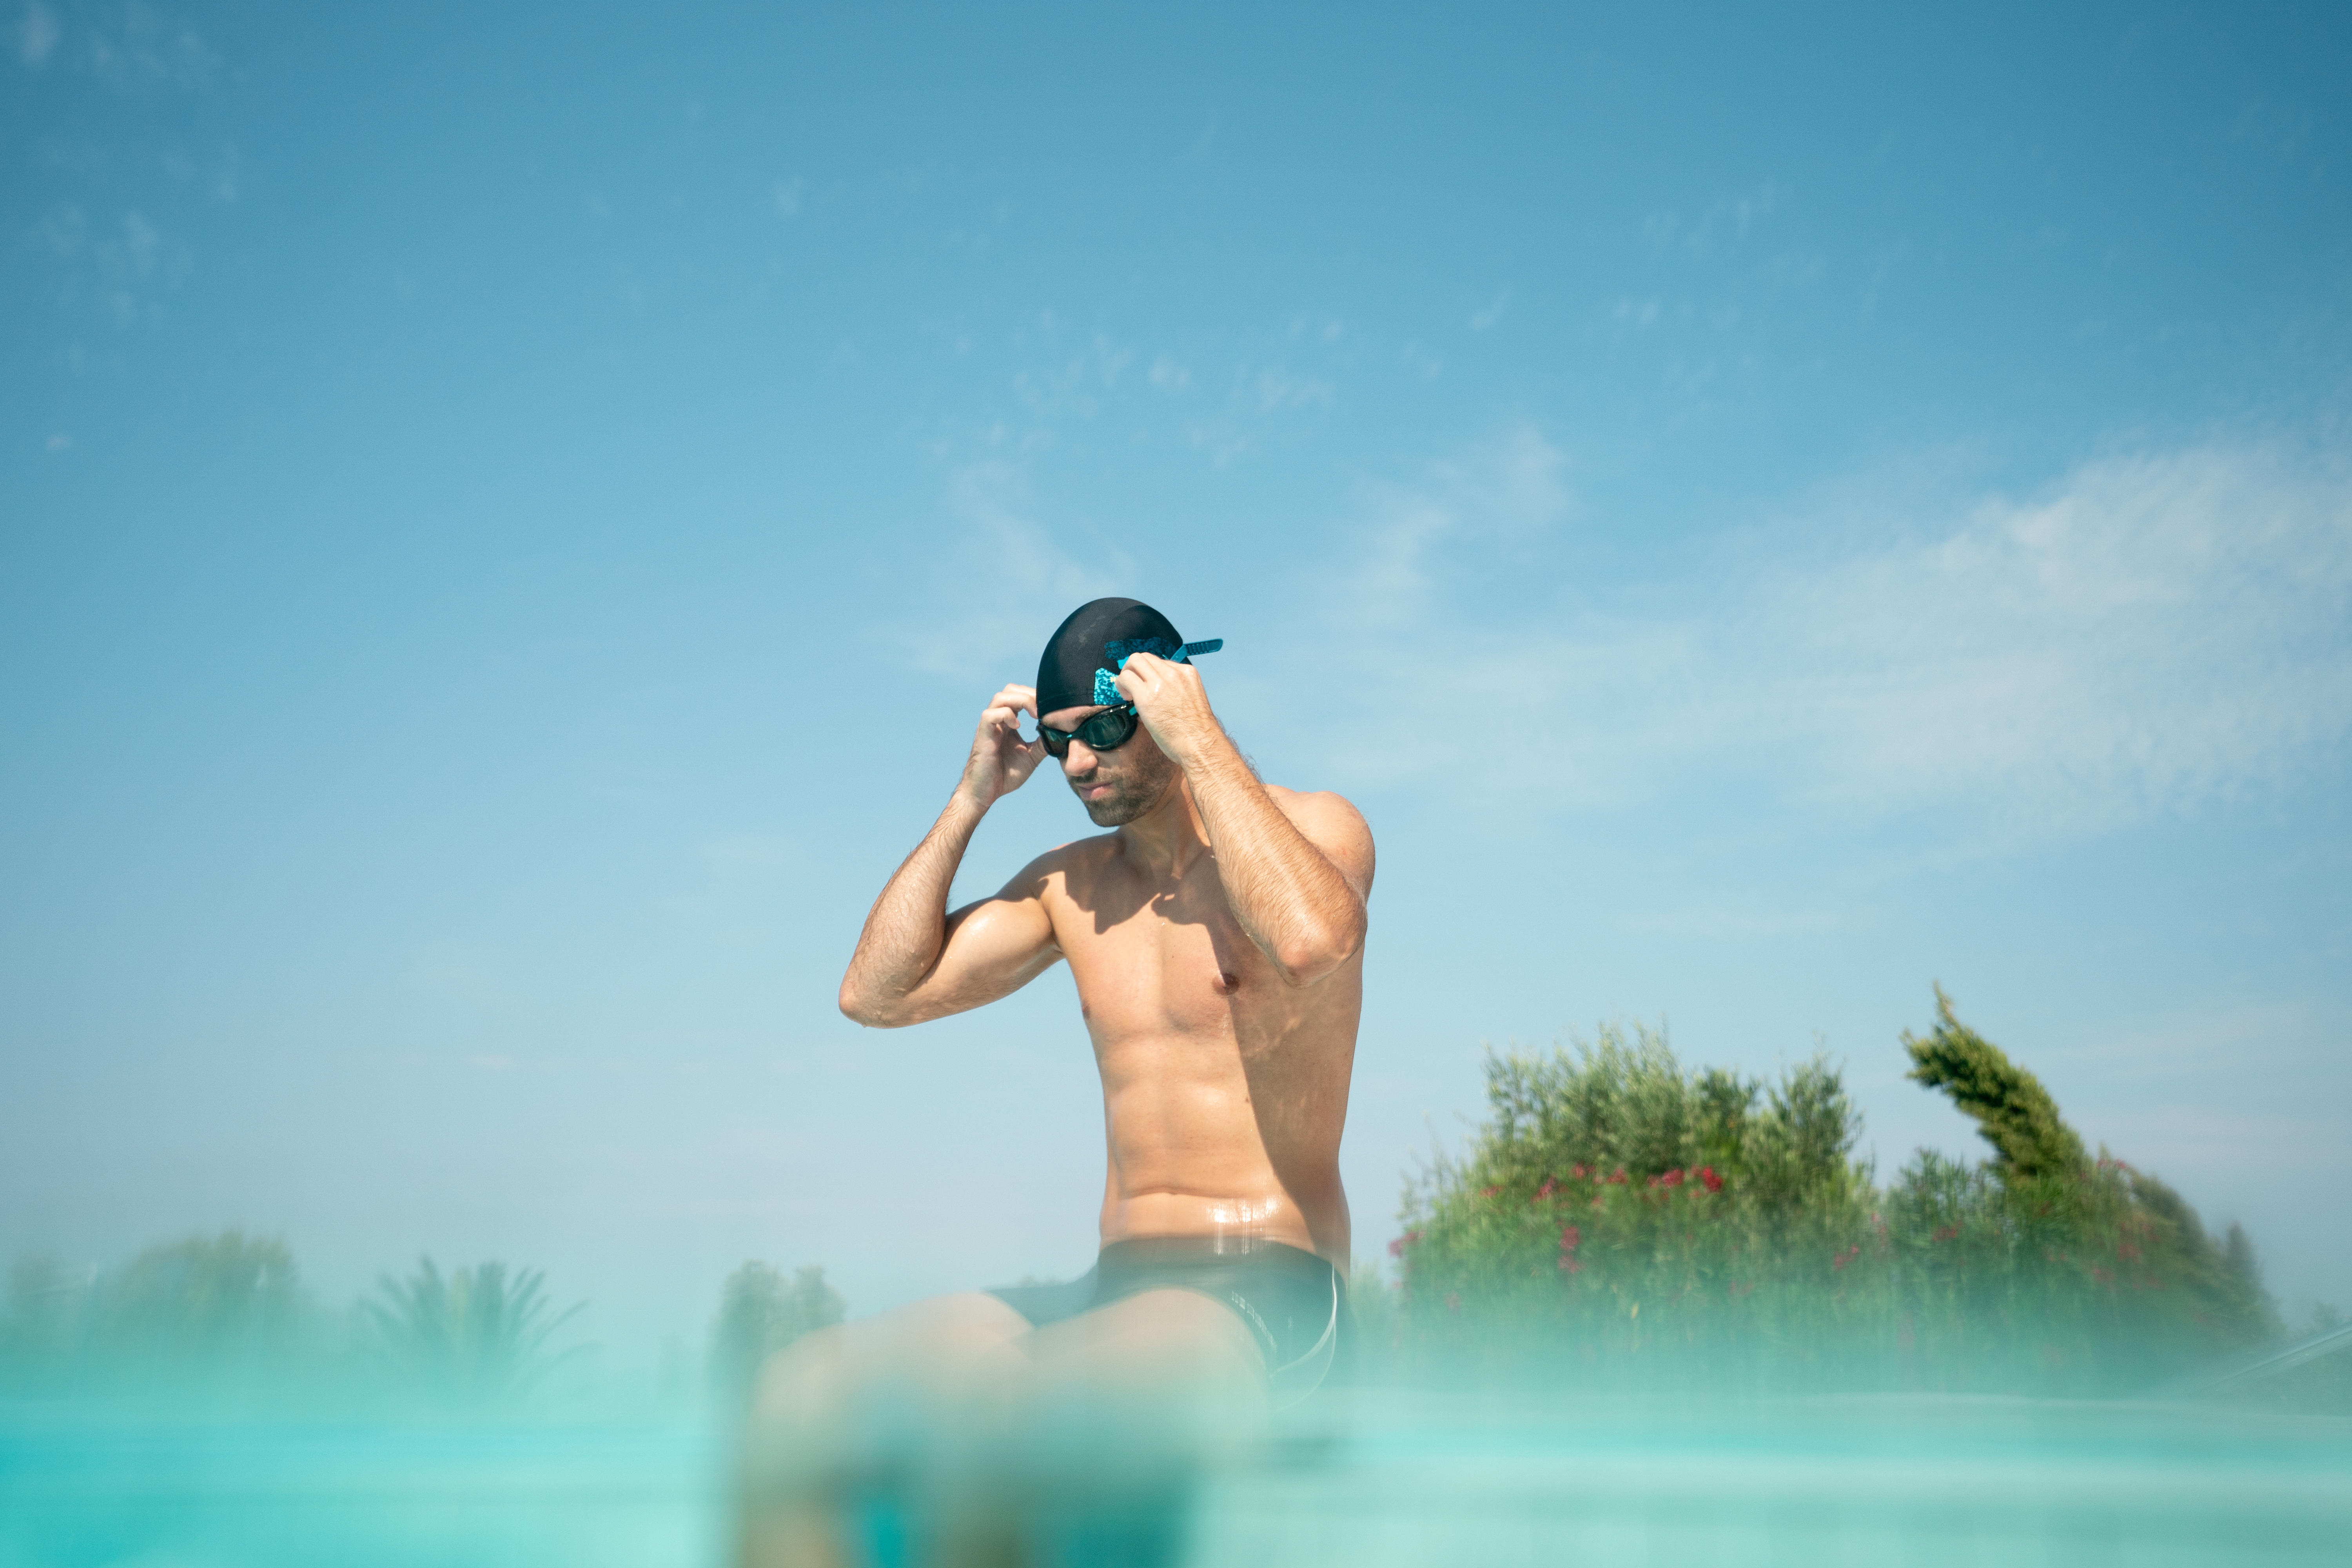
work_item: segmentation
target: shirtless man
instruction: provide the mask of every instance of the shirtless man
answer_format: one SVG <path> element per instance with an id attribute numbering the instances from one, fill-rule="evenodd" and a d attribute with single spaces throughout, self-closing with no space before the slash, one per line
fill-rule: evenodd
<path id="1" fill-rule="evenodd" d="M 885 1384 L 927 1404 L 1019 1401 L 1021 1388 L 1121 1388 L 1145 1398 L 1213 1392 L 1244 1405 L 1300 1396 L 1323 1378 L 1345 1332 L 1350 1219 L 1337 1165 L 1361 1002 L 1361 964 L 1375 851 L 1364 820 L 1344 798 L 1263 785 L 1218 723 L 1190 652 L 1164 616 L 1130 599 L 1101 599 L 1076 610 L 1046 646 L 1036 687 L 1006 686 L 983 711 L 960 784 L 930 832 L 889 880 L 869 914 L 839 994 L 843 1013 L 869 1027 L 899 1027 L 984 1005 L 1068 961 L 1103 1085 L 1108 1155 L 1097 1267 L 1076 1282 L 950 1296 L 798 1342 L 763 1373 L 753 1420 L 808 1456 L 849 1445 L 858 1406 Z M 992 896 L 950 912 L 946 898 L 964 852 L 991 805 L 1021 786 L 1050 755 L 1096 825 L 1114 830 L 1043 854 Z M 1021 738 L 1023 713 L 1038 721 L 1037 739 Z"/>

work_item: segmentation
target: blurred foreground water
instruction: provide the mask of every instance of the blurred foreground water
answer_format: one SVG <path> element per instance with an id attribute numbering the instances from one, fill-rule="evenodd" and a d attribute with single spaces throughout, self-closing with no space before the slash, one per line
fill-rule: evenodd
<path id="1" fill-rule="evenodd" d="M 1787 1563 L 2336 1564 L 2352 1560 L 2352 1420 L 2183 1404 L 1869 1395 L 1718 1405 L 1685 1401 L 1512 1401 L 1389 1391 L 1323 1397 L 1192 1474 L 1105 1480 L 1079 1457 L 1045 1458 L 1024 1538 L 1027 1561 L 1042 1564 Z M 705 1568 L 732 1556 L 731 1441 L 701 1423 L 446 1425 L 175 1419 L 112 1406 L 46 1405 L 0 1410 L 0 1565 L 268 1568 L 299 1564 Z M 850 1526 L 855 1548 L 877 1565 L 925 1562 L 923 1499 L 903 1491 L 862 1499 Z"/>
<path id="2" fill-rule="evenodd" d="M 576 1568 L 682 1568 L 720 1562 L 726 1521 L 722 1449 L 706 1428 L 687 1425 L 632 1426 L 347 1425 L 175 1420 L 114 1410 L 14 1409 L 0 1414 L 0 1563 L 9 1568 L 119 1564 L 257 1568 L 299 1564 L 446 1564 L 456 1568 L 562 1563 Z"/>

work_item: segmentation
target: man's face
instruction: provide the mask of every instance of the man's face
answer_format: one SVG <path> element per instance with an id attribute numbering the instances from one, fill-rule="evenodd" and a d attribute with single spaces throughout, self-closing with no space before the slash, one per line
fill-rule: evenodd
<path id="1" fill-rule="evenodd" d="M 1097 826 L 1119 826 L 1141 817 L 1164 797 L 1180 770 L 1154 742 L 1147 728 L 1139 723 L 1131 737 L 1109 752 L 1097 752 L 1074 738 L 1060 763 L 1066 779 Z M 1100 705 L 1063 709 L 1044 716 L 1045 725 L 1066 733 L 1103 709 Z"/>

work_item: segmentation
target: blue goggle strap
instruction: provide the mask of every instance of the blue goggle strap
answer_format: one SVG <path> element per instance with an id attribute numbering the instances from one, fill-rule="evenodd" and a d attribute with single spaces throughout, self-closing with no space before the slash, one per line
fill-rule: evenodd
<path id="1" fill-rule="evenodd" d="M 1116 706 L 1123 701 L 1115 689 L 1116 671 L 1098 668 L 1094 674 L 1093 701 L 1097 706 Z M 1194 656 L 1216 652 L 1222 649 L 1224 642 L 1221 637 L 1185 643 L 1169 658 L 1171 662 L 1190 663 Z M 1118 662 L 1121 671 L 1133 654 L 1121 656 Z"/>

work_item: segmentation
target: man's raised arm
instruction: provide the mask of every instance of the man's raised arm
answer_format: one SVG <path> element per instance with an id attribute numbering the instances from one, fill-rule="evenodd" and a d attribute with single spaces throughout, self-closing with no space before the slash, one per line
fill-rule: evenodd
<path id="1" fill-rule="evenodd" d="M 870 910 L 839 993 L 843 1014 L 867 1026 L 896 1027 L 960 1012 L 1011 994 L 1047 968 L 1060 956 L 1038 891 L 1044 880 L 1043 861 L 1033 863 L 996 895 L 950 913 L 945 903 L 957 869 L 981 819 L 995 801 L 1025 783 L 1043 756 L 1042 742 L 1021 741 L 1019 713 L 1036 713 L 1034 690 L 1018 685 L 1003 688 L 982 716 L 961 781 L 930 832 L 896 871 Z"/>
<path id="2" fill-rule="evenodd" d="M 1366 905 L 1375 866 L 1370 832 L 1354 808 L 1336 795 L 1286 795 L 1296 814 L 1276 804 L 1250 770 L 1211 710 L 1196 668 L 1139 652 L 1128 660 L 1116 683 L 1120 696 L 1132 702 L 1163 752 L 1181 767 L 1217 858 L 1219 875 L 1234 917 L 1290 986 L 1311 985 L 1335 971 L 1360 949 L 1367 927 Z"/>

